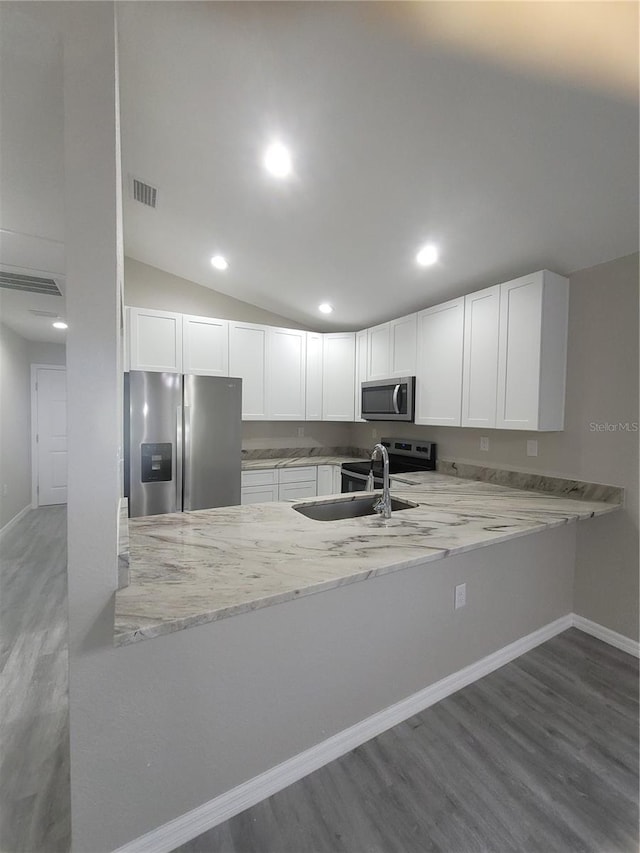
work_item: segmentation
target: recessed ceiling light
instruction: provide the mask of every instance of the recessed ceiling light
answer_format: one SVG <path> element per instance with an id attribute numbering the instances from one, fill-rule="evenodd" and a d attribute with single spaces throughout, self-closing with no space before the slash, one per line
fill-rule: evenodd
<path id="1" fill-rule="evenodd" d="M 283 178 L 289 176 L 292 170 L 292 164 L 291 155 L 289 151 L 285 146 L 278 142 L 274 142 L 267 147 L 263 161 L 264 166 L 270 174 L 276 177 Z"/>
<path id="2" fill-rule="evenodd" d="M 216 255 L 211 258 L 211 263 L 214 268 L 218 270 L 223 271 L 227 269 L 229 265 L 226 259 L 221 255 Z"/>
<path id="3" fill-rule="evenodd" d="M 431 244 L 429 244 L 422 247 L 418 252 L 416 256 L 416 262 L 422 266 L 428 266 L 434 264 L 438 259 L 438 252 L 437 247 Z"/>
<path id="4" fill-rule="evenodd" d="M 322 313 L 328 314 L 332 312 L 333 308 L 330 304 L 325 302 L 326 303 L 322 303 L 318 306 L 318 310 Z"/>
<path id="5" fill-rule="evenodd" d="M 65 322 L 61 321 L 56 321 L 52 324 L 54 328 L 59 329 L 66 329 L 69 327 L 68 326 Z"/>

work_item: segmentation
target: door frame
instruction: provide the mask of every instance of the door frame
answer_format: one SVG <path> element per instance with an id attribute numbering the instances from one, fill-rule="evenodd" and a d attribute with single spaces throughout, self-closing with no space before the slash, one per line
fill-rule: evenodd
<path id="1" fill-rule="evenodd" d="M 41 369 L 62 370 L 66 372 L 66 365 L 52 364 L 32 363 L 30 367 L 31 413 L 31 505 L 33 509 L 37 509 L 39 505 L 38 500 L 38 445 L 36 439 L 37 434 L 38 394 L 36 387 L 37 377 L 37 371 Z"/>

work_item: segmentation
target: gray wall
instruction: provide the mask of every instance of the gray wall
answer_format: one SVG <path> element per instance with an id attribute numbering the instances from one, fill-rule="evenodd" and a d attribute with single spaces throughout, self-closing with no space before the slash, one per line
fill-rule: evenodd
<path id="1" fill-rule="evenodd" d="M 124 268 L 124 299 L 126 305 L 205 316 L 293 328 L 305 328 L 295 321 L 262 309 L 258 307 L 127 257 Z"/>
<path id="2" fill-rule="evenodd" d="M 29 342 L 4 325 L 0 325 L 0 529 L 31 503 L 30 396 L 30 371 Z"/>
<path id="3" fill-rule="evenodd" d="M 569 337 L 565 431 L 548 433 L 438 427 L 378 425 L 357 425 L 352 428 L 352 443 L 368 448 L 375 440 L 372 433 L 428 437 L 437 442 L 440 456 L 479 463 L 540 471 L 622 486 L 626 488 L 626 505 L 623 511 L 581 527 L 579 536 L 574 611 L 628 637 L 638 640 L 638 431 L 594 431 L 592 424 L 638 423 L 638 254 L 633 255 L 570 275 Z M 526 456 L 526 440 L 537 439 L 539 455 L 535 458 Z M 490 437 L 490 452 L 479 451 L 480 435 Z"/>
<path id="4" fill-rule="evenodd" d="M 351 440 L 351 424 L 335 422 L 261 422 L 245 421 L 242 426 L 243 430 L 242 447 L 246 449 L 333 447 L 349 445 Z"/>
<path id="5" fill-rule="evenodd" d="M 65 344 L 50 343 L 38 341 L 29 341 L 29 352 L 31 363 L 54 365 L 65 365 L 66 361 L 66 348 Z"/>

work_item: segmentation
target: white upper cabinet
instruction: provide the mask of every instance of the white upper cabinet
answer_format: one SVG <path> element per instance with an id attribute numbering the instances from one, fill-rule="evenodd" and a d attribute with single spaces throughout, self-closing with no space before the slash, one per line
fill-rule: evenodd
<path id="1" fill-rule="evenodd" d="M 361 416 L 361 388 L 362 382 L 367 381 L 367 362 L 368 354 L 367 350 L 368 344 L 368 330 L 365 329 L 356 333 L 355 340 L 355 397 L 354 401 L 355 405 L 355 421 L 364 422 L 364 420 Z"/>
<path id="2" fill-rule="evenodd" d="M 390 321 L 390 346 L 389 365 L 390 371 L 388 376 L 395 377 L 414 376 L 416 371 L 417 345 L 417 313 Z"/>
<path id="3" fill-rule="evenodd" d="M 229 375 L 242 378 L 242 420 L 267 420 L 266 384 L 268 351 L 267 346 L 268 327 L 249 323 L 229 322 Z"/>
<path id="4" fill-rule="evenodd" d="M 375 380 L 389 378 L 390 374 L 390 356 L 391 324 L 388 322 L 368 329 L 367 358 L 367 380 Z"/>
<path id="5" fill-rule="evenodd" d="M 415 422 L 421 424 L 459 426 L 461 418 L 462 366 L 463 358 L 464 304 L 463 297 L 422 311 L 417 316 L 417 328 L 416 405 Z"/>
<path id="6" fill-rule="evenodd" d="M 306 362 L 306 420 L 322 420 L 322 383 L 323 367 L 322 363 L 323 353 L 323 337 L 322 333 L 308 332 L 307 337 Z"/>
<path id="7" fill-rule="evenodd" d="M 529 430 L 563 430 L 564 419 L 569 286 L 569 280 L 546 270 L 500 285 L 500 333 L 499 338 L 496 424 L 497 428 Z"/>
<path id="8" fill-rule="evenodd" d="M 183 315 L 182 333 L 183 337 L 183 373 L 216 376 L 229 376 L 229 321 L 219 319 L 189 315 Z"/>
<path id="9" fill-rule="evenodd" d="M 169 372 L 182 372 L 182 314 L 131 307 L 128 308 L 129 360 L 131 370 Z"/>
<path id="10" fill-rule="evenodd" d="M 463 387 L 462 402 L 462 426 L 492 428 L 496 427 L 496 416 L 500 306 L 500 284 L 465 296 L 465 309 Z"/>
<path id="11" fill-rule="evenodd" d="M 354 421 L 355 358 L 355 333 L 330 333 L 324 335 L 323 346 L 323 420 L 346 421 Z"/>
<path id="12" fill-rule="evenodd" d="M 306 357 L 307 335 L 306 331 L 270 327 L 267 331 L 266 411 L 268 420 L 305 420 Z"/>

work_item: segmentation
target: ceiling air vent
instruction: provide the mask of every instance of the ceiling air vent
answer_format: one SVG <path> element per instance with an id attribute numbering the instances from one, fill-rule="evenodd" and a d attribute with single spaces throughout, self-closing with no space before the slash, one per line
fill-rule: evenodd
<path id="1" fill-rule="evenodd" d="M 32 309 L 28 309 L 30 314 L 37 317 L 44 317 L 56 319 L 60 316 L 57 312 L 46 311 L 42 310 Z"/>
<path id="2" fill-rule="evenodd" d="M 0 271 L 0 287 L 26 292 L 30 292 L 49 295 L 61 296 L 61 292 L 53 279 L 5 272 Z"/>
<path id="3" fill-rule="evenodd" d="M 157 201 L 158 189 L 150 185 L 145 183 L 134 177 L 132 180 L 132 191 L 133 199 L 154 209 L 157 207 Z"/>

